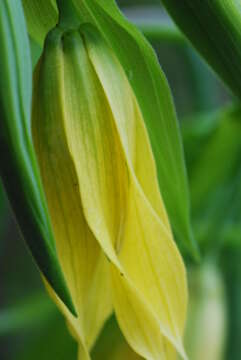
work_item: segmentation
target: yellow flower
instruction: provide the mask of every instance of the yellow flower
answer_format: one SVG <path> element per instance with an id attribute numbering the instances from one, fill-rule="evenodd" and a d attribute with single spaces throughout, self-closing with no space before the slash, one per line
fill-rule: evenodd
<path id="1" fill-rule="evenodd" d="M 75 319 L 49 287 L 50 291 L 67 319 L 72 332 L 79 343 L 79 359 L 88 359 L 90 350 L 106 319 L 114 309 L 121 329 L 131 347 L 141 356 L 147 359 L 176 359 L 176 350 L 185 358 L 182 342 L 187 306 L 187 289 L 185 267 L 174 241 L 166 212 L 158 186 L 156 169 L 146 128 L 135 95 L 119 62 L 96 30 L 88 25 L 78 30 L 64 32 L 57 28 L 48 35 L 43 54 L 36 69 L 33 105 L 33 135 L 52 222 L 59 257 L 78 315 Z"/>

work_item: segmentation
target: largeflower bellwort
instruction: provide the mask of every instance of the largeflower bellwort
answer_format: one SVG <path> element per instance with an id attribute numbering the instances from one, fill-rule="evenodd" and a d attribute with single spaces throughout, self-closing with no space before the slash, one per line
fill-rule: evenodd
<path id="1" fill-rule="evenodd" d="M 155 163 L 143 118 L 134 93 L 123 69 L 112 51 L 101 36 L 93 27 L 85 26 L 79 30 L 63 31 L 57 27 L 48 34 L 43 54 L 36 68 L 33 101 L 33 135 L 60 261 L 78 316 L 74 317 L 47 284 L 48 288 L 67 320 L 72 333 L 79 343 L 79 359 L 89 359 L 89 353 L 106 319 L 114 310 L 121 329 L 130 346 L 141 356 L 147 359 L 175 359 L 177 351 L 185 359 L 182 343 L 187 303 L 187 289 L 185 267 L 174 241 L 166 212 L 158 186 Z"/>

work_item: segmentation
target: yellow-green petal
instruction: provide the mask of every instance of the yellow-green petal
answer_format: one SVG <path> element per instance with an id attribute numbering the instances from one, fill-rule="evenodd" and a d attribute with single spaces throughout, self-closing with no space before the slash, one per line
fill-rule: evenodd
<path id="1" fill-rule="evenodd" d="M 127 340 L 131 347 L 139 354 L 146 359 L 163 359 L 172 360 L 176 359 L 176 349 L 164 336 L 159 326 L 159 322 L 150 308 L 141 295 L 137 291 L 134 286 L 129 284 L 125 277 L 114 267 L 112 269 L 112 279 L 114 288 L 113 295 L 113 303 L 114 301 L 116 315 L 121 329 L 126 337 Z"/>
<path id="2" fill-rule="evenodd" d="M 168 343 L 166 359 L 172 358 L 176 348 L 185 359 L 185 355 L 182 345 L 182 336 L 186 317 L 187 291 L 185 268 L 173 239 L 162 200 L 157 187 L 155 167 L 142 117 L 132 90 L 119 64 L 101 40 L 84 35 L 84 42 L 77 32 L 73 35 L 67 36 L 64 43 L 65 53 L 65 97 L 66 107 L 65 128 L 67 140 L 76 169 L 83 208 L 86 219 L 93 233 L 112 263 L 112 287 L 115 309 L 124 334 L 135 351 L 148 359 L 156 359 L 159 353 L 164 354 L 162 342 Z M 126 297 L 130 300 L 133 309 L 138 308 L 138 315 L 144 319 L 139 326 L 134 313 L 126 304 Z M 143 335 L 146 325 L 153 340 L 152 345 Z M 122 281 L 114 281 L 117 272 Z M 105 54 L 104 62 L 100 53 Z M 140 156 L 142 150 L 146 156 Z M 125 286 L 120 285 L 124 280 Z"/>
<path id="3" fill-rule="evenodd" d="M 56 245 L 62 269 L 71 293 L 78 315 L 77 319 L 73 317 L 61 301 L 55 296 L 56 301 L 70 323 L 83 347 L 87 349 L 91 348 L 105 320 L 112 310 L 111 301 L 109 270 L 109 264 L 105 256 L 90 229 L 84 217 L 75 167 L 70 154 L 64 128 L 65 117 L 68 116 L 66 109 L 64 87 L 64 55 L 60 35 L 55 38 L 56 32 L 53 37 L 49 37 L 45 47 L 44 53 L 38 65 L 35 75 L 35 83 L 33 105 L 33 132 L 35 147 L 39 162 L 53 228 L 56 241 Z"/>

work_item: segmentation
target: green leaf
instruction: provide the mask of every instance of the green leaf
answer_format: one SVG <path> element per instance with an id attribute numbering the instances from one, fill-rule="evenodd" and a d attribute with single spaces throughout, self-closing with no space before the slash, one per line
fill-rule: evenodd
<path id="1" fill-rule="evenodd" d="M 145 120 L 156 162 L 160 187 L 169 216 L 174 229 L 181 246 L 185 246 L 196 257 L 198 252 L 191 232 L 189 213 L 189 198 L 182 144 L 171 93 L 166 79 L 161 69 L 156 56 L 152 48 L 140 32 L 123 17 L 114 1 L 92 0 L 73 0 L 74 5 L 75 4 L 83 23 L 89 22 L 98 28 L 101 33 L 115 53 L 126 73 L 133 89 L 135 93 Z"/>
<path id="2" fill-rule="evenodd" d="M 185 148 L 188 160 L 189 168 L 191 194 L 195 233 L 202 247 L 207 251 L 216 250 L 226 243 L 241 246 L 241 167 L 240 163 L 241 147 L 241 107 L 230 107 L 208 116 L 205 120 L 201 121 L 199 116 L 191 125 L 186 125 L 183 131 Z"/>
<path id="3" fill-rule="evenodd" d="M 45 37 L 49 30 L 55 26 L 58 20 L 58 12 L 56 4 L 56 0 L 40 0 L 36 1 L 30 0 L 22 0 L 23 7 L 27 25 L 28 32 L 33 41 L 40 45 L 42 48 L 44 41 Z"/>
<path id="4" fill-rule="evenodd" d="M 32 70 L 29 46 L 26 27 L 21 3 L 17 0 L 0 1 L 0 47 L 1 51 L 0 62 L 0 112 L 1 116 L 0 129 L 0 146 L 1 153 L 0 172 L 4 186 L 22 233 L 41 272 L 45 276 L 68 307 L 73 311 L 73 305 L 63 277 L 57 257 L 55 244 L 48 216 L 48 212 L 37 166 L 31 136 L 31 100 Z"/>
<path id="5" fill-rule="evenodd" d="M 196 48 L 202 55 L 215 71 L 231 89 L 235 95 L 241 98 L 241 4 L 240 0 L 184 0 L 161 0 L 176 23 Z"/>
<path id="6" fill-rule="evenodd" d="M 42 50 L 41 46 L 35 41 L 30 37 L 29 38 L 30 46 L 31 56 L 32 64 L 32 68 L 34 69 L 40 57 Z"/>

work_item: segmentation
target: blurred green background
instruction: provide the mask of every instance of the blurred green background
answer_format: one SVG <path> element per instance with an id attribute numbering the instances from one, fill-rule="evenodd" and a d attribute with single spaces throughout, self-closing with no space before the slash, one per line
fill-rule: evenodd
<path id="1" fill-rule="evenodd" d="M 157 0 L 118 0 L 119 4 L 128 18 L 143 30 L 154 48 L 171 87 L 182 131 L 191 193 L 193 228 L 202 252 L 202 260 L 200 265 L 194 265 L 185 257 L 190 273 L 202 273 L 203 264 L 212 263 L 219 275 L 223 288 L 220 296 L 224 299 L 223 304 L 226 321 L 224 326 L 226 335 L 222 351 L 217 359 L 237 360 L 241 358 L 241 206 L 241 112 L 231 95 L 178 31 Z M 77 347 L 67 330 L 63 319 L 45 293 L 39 274 L 19 233 L 1 185 L 0 186 L 0 352 L 0 360 L 21 360 L 76 359 Z M 138 359 L 125 342 L 113 316 L 107 323 L 92 353 L 93 360 Z M 208 299 L 215 291 L 215 283 L 207 287 L 200 286 L 200 277 L 191 275 L 190 290 L 192 299 L 204 289 L 204 298 Z"/>

